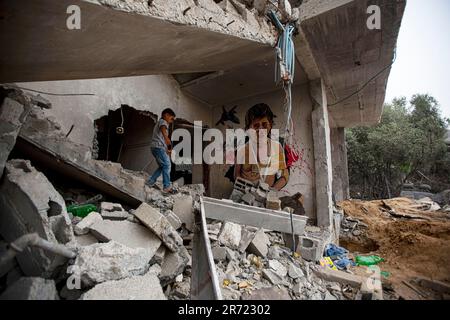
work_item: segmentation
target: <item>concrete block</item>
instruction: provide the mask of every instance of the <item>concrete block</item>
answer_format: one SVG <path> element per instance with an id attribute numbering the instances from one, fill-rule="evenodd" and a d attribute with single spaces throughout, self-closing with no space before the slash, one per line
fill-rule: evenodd
<path id="1" fill-rule="evenodd" d="M 255 201 L 255 197 L 254 195 L 250 193 L 248 193 L 244 194 L 241 198 L 240 201 L 248 205 L 253 205 Z"/>
<path id="2" fill-rule="evenodd" d="M 245 252 L 250 244 L 254 238 L 256 234 L 257 233 L 253 231 L 248 229 L 249 228 L 242 228 L 240 245 L 239 246 L 239 250 L 241 253 Z"/>
<path id="3" fill-rule="evenodd" d="M 95 222 L 90 228 L 92 236 L 93 234 L 100 242 L 108 242 L 112 240 L 128 247 L 133 248 L 143 248 L 147 250 L 151 258 L 161 245 L 161 240 L 148 229 L 140 225 L 127 221 L 120 221 L 103 220 Z"/>
<path id="4" fill-rule="evenodd" d="M 230 196 L 230 200 L 232 200 L 232 201 L 237 203 L 241 201 L 242 197 L 244 194 L 244 193 L 238 190 L 234 189 L 233 190 Z"/>
<path id="5" fill-rule="evenodd" d="M 164 214 L 175 230 L 178 230 L 183 224 L 183 223 L 177 215 L 171 210 L 166 210 L 164 213 Z"/>
<path id="6" fill-rule="evenodd" d="M 266 208 L 268 209 L 277 210 L 281 210 L 281 201 L 278 197 L 276 193 L 271 191 L 267 194 L 266 203 Z"/>
<path id="7" fill-rule="evenodd" d="M 282 278 L 286 277 L 287 273 L 288 272 L 286 267 L 281 263 L 277 260 L 269 260 L 269 268 L 274 272 L 281 278 Z"/>
<path id="8" fill-rule="evenodd" d="M 149 272 L 142 276 L 133 276 L 129 278 L 118 280 L 105 282 L 97 285 L 82 295 L 80 299 L 83 300 L 166 300 L 167 298 L 164 294 L 158 278 L 154 272 Z"/>
<path id="9" fill-rule="evenodd" d="M 84 285 L 88 286 L 92 286 L 96 284 L 112 280 L 117 280 L 137 275 L 143 275 L 147 270 L 151 256 L 148 250 L 141 248 L 130 248 L 114 241 L 106 243 L 100 243 L 78 248 L 80 249 L 74 263 Z"/>
<path id="10" fill-rule="evenodd" d="M 263 229 L 261 229 L 256 232 L 254 237 L 247 249 L 247 252 L 252 253 L 258 256 L 262 257 L 266 257 L 268 252 L 268 248 L 270 244 L 270 241 L 268 237 L 265 233 Z"/>
<path id="11" fill-rule="evenodd" d="M 22 277 L 6 289 L 0 297 L 0 300 L 59 300 L 58 294 L 56 288 L 54 281 L 36 277 Z"/>
<path id="12" fill-rule="evenodd" d="M 29 161 L 23 160 L 11 160 L 6 164 L 5 173 L 0 188 L 0 234 L 6 241 L 11 242 L 25 234 L 36 232 L 41 237 L 51 242 L 65 244 L 74 240 L 74 236 L 71 221 L 67 213 L 64 200 L 44 175 L 33 167 Z M 29 248 L 16 257 L 21 268 L 27 276 L 34 276 L 51 277 L 55 271 L 57 267 L 65 263 L 67 259 L 36 248 Z"/>
<path id="13" fill-rule="evenodd" d="M 124 211 L 116 211 L 114 212 L 103 212 L 102 215 L 103 219 L 120 221 L 121 220 L 127 220 L 130 218 L 130 214 L 128 212 Z"/>
<path id="14" fill-rule="evenodd" d="M 215 262 L 224 261 L 227 259 L 227 248 L 225 247 L 213 247 L 212 250 L 213 257 Z"/>
<path id="15" fill-rule="evenodd" d="M 224 224 L 223 222 L 222 228 L 219 235 L 218 240 L 222 245 L 238 249 L 241 241 L 241 229 L 242 229 L 241 225 L 229 222 L 225 222 Z"/>
<path id="16" fill-rule="evenodd" d="M 103 219 L 114 220 L 125 220 L 129 218 L 130 217 L 129 213 L 125 210 L 123 208 L 121 204 L 114 203 L 108 202 L 101 202 L 101 215 Z"/>
<path id="17" fill-rule="evenodd" d="M 178 233 L 172 226 L 168 220 L 158 210 L 153 208 L 144 202 L 134 213 L 137 218 L 148 228 L 152 231 L 160 238 L 170 251 L 176 252 L 183 243 L 183 241 L 181 237 Z"/>
<path id="18" fill-rule="evenodd" d="M 181 246 L 178 252 L 168 252 L 165 256 L 164 260 L 161 266 L 161 272 L 159 276 L 162 285 L 164 286 L 174 281 L 177 276 L 183 272 L 185 268 L 188 264 L 190 259 L 190 256 L 185 247 Z"/>
<path id="19" fill-rule="evenodd" d="M 313 270 L 317 277 L 332 282 L 337 282 L 342 284 L 346 284 L 359 289 L 366 278 L 351 274 L 338 270 L 333 270 L 327 267 L 318 267 Z"/>
<path id="20" fill-rule="evenodd" d="M 92 212 L 89 214 L 74 226 L 74 230 L 75 234 L 79 236 L 82 235 L 87 234 L 90 230 L 89 228 L 95 223 L 103 220 L 102 216 L 98 213 L 96 212 Z"/>
<path id="21" fill-rule="evenodd" d="M 292 263 L 290 263 L 288 270 L 288 275 L 293 279 L 297 279 L 305 276 L 303 272 L 300 268 L 296 266 Z"/>
<path id="22" fill-rule="evenodd" d="M 272 285 L 277 285 L 283 282 L 283 279 L 273 271 L 270 269 L 263 269 L 262 272 L 263 277 L 269 281 Z"/>
<path id="23" fill-rule="evenodd" d="M 305 237 L 300 237 L 299 239 L 299 243 L 297 248 L 297 252 L 299 252 L 304 260 L 316 262 L 319 261 L 322 256 L 321 244 L 319 240 L 311 238 Z"/>
<path id="24" fill-rule="evenodd" d="M 187 196 L 182 195 L 184 196 L 177 196 L 174 200 L 173 211 L 178 218 L 185 224 L 186 229 L 187 229 L 192 232 L 194 227 L 193 199 L 191 195 Z"/>

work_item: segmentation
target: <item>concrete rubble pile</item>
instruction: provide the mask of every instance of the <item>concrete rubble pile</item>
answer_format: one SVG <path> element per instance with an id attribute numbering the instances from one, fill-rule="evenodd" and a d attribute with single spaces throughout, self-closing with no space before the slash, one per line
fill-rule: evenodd
<path id="1" fill-rule="evenodd" d="M 191 299 L 192 256 L 194 233 L 197 227 L 193 219 L 200 213 L 200 197 L 205 194 L 204 185 L 182 185 L 176 195 L 163 195 L 161 188 L 150 188 L 144 185 L 148 174 L 126 170 L 117 163 L 93 160 L 91 148 L 71 142 L 53 119 L 47 117 L 41 108 L 49 106 L 37 97 L 30 98 L 11 88 L 3 97 L 0 118 L 11 131 L 11 137 L 2 152 L 1 165 L 5 167 L 0 185 L 0 255 L 7 251 L 9 243 L 26 234 L 35 233 L 51 243 L 64 245 L 77 255 L 71 260 L 32 246 L 18 253 L 13 261 L 0 269 L 0 299 Z M 317 263 L 322 256 L 324 243 L 320 241 L 328 231 L 308 225 L 303 236 L 295 238 L 298 254 L 291 251 L 294 239 L 288 235 L 229 222 L 221 222 L 208 219 L 207 223 L 208 235 L 224 299 L 353 299 L 359 290 L 360 280 L 345 280 L 347 276 L 325 273 Z M 35 160 L 12 159 L 7 161 L 18 137 L 52 154 L 58 163 L 65 163 L 84 171 L 88 176 L 129 195 L 137 205 L 119 201 L 110 194 L 100 194 L 95 203 L 97 209 L 83 217 L 73 215 L 65 206 L 86 202 L 92 191 L 67 188 L 50 179 L 40 169 L 51 168 L 40 163 L 39 170 L 35 167 Z M 242 180 L 237 182 L 231 199 L 248 205 L 278 210 L 291 206 L 293 213 L 304 215 L 300 194 L 289 197 L 280 198 L 264 184 L 253 186 Z M 16 103 L 27 115 L 19 112 L 8 118 L 3 111 Z"/>
<path id="2" fill-rule="evenodd" d="M 177 288 L 173 294 L 183 298 L 189 298 L 190 288 L 191 248 L 183 245 L 182 231 L 186 229 L 185 234 L 191 233 L 187 228 L 193 230 L 193 199 L 204 193 L 203 186 L 180 186 L 180 194 L 165 198 L 159 190 L 152 190 L 152 202 L 160 204 L 162 208 L 143 203 L 135 210 L 125 210 L 122 204 L 102 201 L 99 206 L 101 213 L 92 212 L 83 218 L 68 213 L 63 198 L 41 172 L 37 171 L 28 160 L 11 160 L 6 163 L 5 176 L 1 186 L 0 205 L 2 209 L 1 222 L 1 247 L 0 254 L 5 252 L 7 244 L 26 233 L 37 232 L 40 237 L 55 243 L 64 244 L 76 253 L 76 258 L 69 260 L 34 247 L 20 253 L 15 261 L 7 267 L 11 270 L 5 275 L 6 286 L 1 288 L 0 299 L 168 299 L 176 282 Z"/>
<path id="3" fill-rule="evenodd" d="M 47 268 L 38 274 L 27 269 L 25 263 L 30 259 L 23 254 L 18 257 L 18 264 L 7 276 L 9 283 L 1 298 L 38 298 L 36 292 L 44 292 L 38 297 L 71 299 L 190 299 L 191 285 L 193 234 L 195 230 L 194 213 L 200 209 L 199 200 L 204 191 L 203 185 L 186 185 L 179 188 L 179 194 L 166 196 L 157 188 L 146 188 L 148 202 L 133 210 L 120 203 L 100 201 L 99 212 L 92 212 L 83 218 L 71 216 L 66 209 L 64 200 L 43 175 L 26 160 L 10 160 L 6 165 L 5 179 L 1 187 L 8 191 L 13 181 L 23 193 L 21 202 L 29 202 L 40 208 L 31 213 L 35 216 L 24 217 L 28 222 L 40 217 L 39 224 L 19 227 L 13 237 L 5 238 L 8 232 L 2 231 L 2 237 L 9 242 L 22 233 L 44 228 L 40 235 L 52 241 L 65 244 L 77 253 L 76 258 L 71 260 L 48 256 L 44 251 L 39 253 L 47 264 L 41 261 L 39 265 Z M 299 254 L 294 254 L 285 245 L 282 234 L 228 222 L 209 220 L 207 226 L 213 254 L 224 299 L 353 299 L 358 290 L 350 286 L 326 279 L 322 279 L 314 273 L 320 269 L 314 256 L 308 261 Z M 317 230 L 310 225 L 305 232 L 305 237 Z M 14 213 L 8 209 L 2 217 L 13 218 Z M 3 206 L 15 197 L 0 198 Z M 17 286 L 26 286 L 28 291 L 14 289 Z M 30 254 L 40 256 L 33 248 Z M 12 219 L 7 225 L 15 225 Z M 21 214 L 26 210 L 18 207 Z M 27 192 L 25 186 L 33 191 Z M 20 291 L 21 295 L 13 294 Z"/>

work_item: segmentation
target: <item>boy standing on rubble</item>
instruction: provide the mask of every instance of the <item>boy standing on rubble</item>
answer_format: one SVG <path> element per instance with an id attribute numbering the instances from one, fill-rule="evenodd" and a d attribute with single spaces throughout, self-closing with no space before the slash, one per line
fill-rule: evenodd
<path id="1" fill-rule="evenodd" d="M 169 135 L 169 124 L 173 123 L 176 115 L 172 109 L 167 108 L 162 111 L 161 117 L 155 126 L 153 132 L 151 144 L 151 151 L 157 162 L 158 167 L 153 174 L 148 180 L 147 183 L 150 187 L 154 186 L 158 178 L 162 173 L 163 179 L 163 192 L 172 194 L 177 193 L 171 185 L 170 177 L 172 144 Z"/>

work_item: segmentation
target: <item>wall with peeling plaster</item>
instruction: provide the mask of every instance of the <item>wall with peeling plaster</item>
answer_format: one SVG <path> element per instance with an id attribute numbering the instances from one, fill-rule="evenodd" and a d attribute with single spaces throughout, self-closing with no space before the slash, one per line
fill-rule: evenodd
<path id="1" fill-rule="evenodd" d="M 68 132 L 73 124 L 74 127 L 68 138 L 74 142 L 91 147 L 95 136 L 94 120 L 108 114 L 108 110 L 114 110 L 119 109 L 122 103 L 139 110 L 149 111 L 159 116 L 162 110 L 168 107 L 172 108 L 179 118 L 183 118 L 189 121 L 200 120 L 207 125 L 211 125 L 211 111 L 209 106 L 191 98 L 182 93 L 177 82 L 170 75 L 159 75 L 157 76 L 146 76 L 100 79 L 21 83 L 16 84 L 21 87 L 54 93 L 92 93 L 96 96 L 56 96 L 42 95 L 52 103 L 52 109 L 45 111 L 47 116 L 54 117 L 61 126 L 63 132 Z"/>

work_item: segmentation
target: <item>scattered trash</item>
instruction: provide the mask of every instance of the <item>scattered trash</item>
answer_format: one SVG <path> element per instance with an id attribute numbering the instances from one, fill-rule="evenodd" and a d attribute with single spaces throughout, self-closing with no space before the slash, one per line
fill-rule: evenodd
<path id="1" fill-rule="evenodd" d="M 73 205 L 67 206 L 67 212 L 68 212 L 72 213 L 72 215 L 83 218 L 87 216 L 88 214 L 92 212 L 96 212 L 98 210 L 96 206 L 92 204 L 85 204 L 83 205 Z"/>
<path id="2" fill-rule="evenodd" d="M 355 261 L 356 259 L 356 264 L 359 266 L 363 265 L 365 266 L 369 266 L 376 265 L 386 260 L 376 255 L 372 255 L 370 256 L 356 256 Z"/>
<path id="3" fill-rule="evenodd" d="M 327 267 L 333 270 L 338 270 L 331 259 L 329 257 L 325 257 L 320 259 L 320 265 L 323 267 Z"/>
<path id="4" fill-rule="evenodd" d="M 341 270 L 347 269 L 348 266 L 356 266 L 355 262 L 348 258 L 347 256 L 349 252 L 344 248 L 343 248 L 331 243 L 326 246 L 325 252 L 325 256 L 329 257 L 333 262 L 336 267 Z"/>

